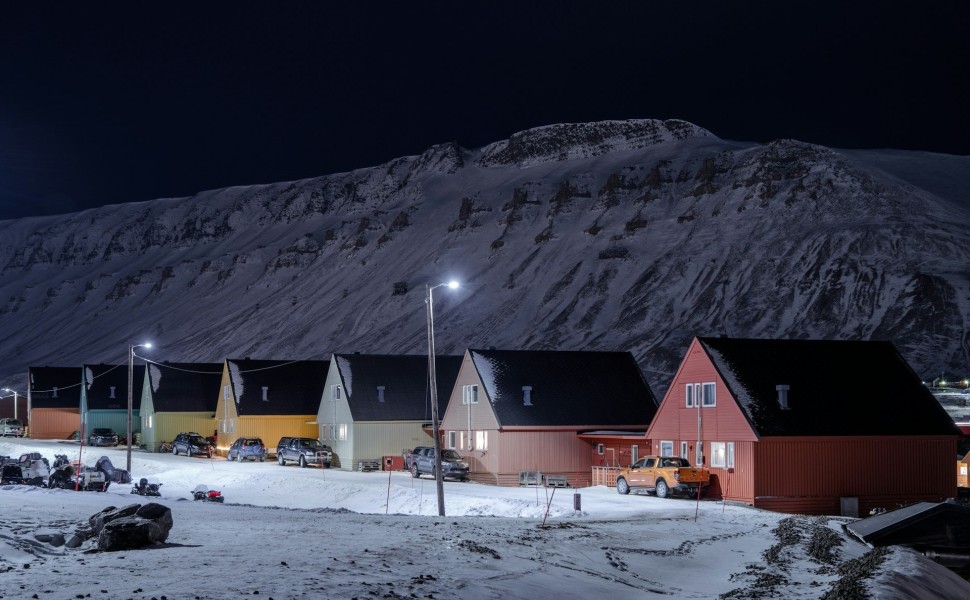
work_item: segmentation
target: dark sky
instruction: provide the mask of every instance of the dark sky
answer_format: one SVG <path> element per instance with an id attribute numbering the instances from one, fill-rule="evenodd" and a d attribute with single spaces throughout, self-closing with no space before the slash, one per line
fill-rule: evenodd
<path id="1" fill-rule="evenodd" d="M 472 149 L 531 127 L 555 123 L 634 118 L 682 118 L 726 139 L 765 141 L 787 137 L 837 147 L 887 147 L 970 155 L 970 10 L 966 1 L 907 3 L 867 2 L 580 2 L 535 0 L 510 2 L 14 2 L 0 3 L 0 218 L 62 213 L 105 204 L 189 195 L 206 189 L 297 179 L 370 166 L 450 140 Z"/>

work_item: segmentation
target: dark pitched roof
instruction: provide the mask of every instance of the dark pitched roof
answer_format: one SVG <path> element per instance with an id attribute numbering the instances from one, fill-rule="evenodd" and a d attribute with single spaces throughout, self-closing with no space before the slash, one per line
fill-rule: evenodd
<path id="1" fill-rule="evenodd" d="M 697 338 L 758 435 L 767 436 L 926 435 L 959 435 L 956 426 L 890 341 L 807 340 L 776 340 L 721 338 Z M 778 401 L 777 385 L 788 385 L 788 410 L 782 409 Z"/>
<path id="2" fill-rule="evenodd" d="M 128 371 L 127 364 L 121 365 L 84 365 L 84 385 L 86 386 L 87 410 L 127 409 L 128 403 Z M 132 409 L 137 411 L 140 407 L 141 392 L 143 384 L 145 371 L 145 365 L 134 365 L 132 370 L 133 380 Z M 115 391 L 112 397 L 112 387 Z"/>
<path id="3" fill-rule="evenodd" d="M 423 355 L 382 355 L 334 354 L 334 359 L 343 384 L 351 413 L 355 421 L 384 421 L 431 420 L 428 357 Z M 444 414 L 462 362 L 462 356 L 435 356 L 439 416 Z M 378 386 L 383 386 L 384 402 L 379 401 Z"/>
<path id="4" fill-rule="evenodd" d="M 82 382 L 82 371 L 80 367 L 28 367 L 28 382 L 32 408 L 79 408 Z"/>
<path id="5" fill-rule="evenodd" d="M 657 411 L 657 402 L 633 356 L 628 352 L 481 350 L 468 350 L 501 426 L 618 426 L 644 426 L 650 423 Z M 531 406 L 525 406 L 523 399 L 523 386 L 531 386 Z"/>
<path id="6" fill-rule="evenodd" d="M 219 396 L 223 367 L 221 363 L 153 363 L 148 363 L 147 374 L 152 394 L 152 402 L 155 412 L 211 412 L 215 410 Z"/>
<path id="7" fill-rule="evenodd" d="M 240 415 L 295 415 L 316 414 L 321 400 L 330 361 L 306 361 L 227 359 L 229 373 Z M 263 400 L 263 388 L 266 388 L 266 400 Z"/>

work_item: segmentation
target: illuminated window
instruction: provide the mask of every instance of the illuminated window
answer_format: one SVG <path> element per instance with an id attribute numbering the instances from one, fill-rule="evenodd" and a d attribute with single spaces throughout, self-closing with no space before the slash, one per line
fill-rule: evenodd
<path id="1" fill-rule="evenodd" d="M 487 431 L 475 431 L 475 448 L 481 451 L 487 450 Z"/>

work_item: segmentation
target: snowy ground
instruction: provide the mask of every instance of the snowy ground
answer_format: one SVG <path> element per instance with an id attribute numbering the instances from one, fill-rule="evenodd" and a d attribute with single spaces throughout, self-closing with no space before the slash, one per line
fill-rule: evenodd
<path id="1" fill-rule="evenodd" d="M 499 488 L 469 483 L 445 482 L 446 518 L 438 517 L 433 479 L 413 480 L 407 473 L 360 473 L 170 456 L 133 451 L 133 477 L 157 477 L 163 484 L 160 502 L 171 508 L 175 524 L 166 544 L 145 550 L 98 554 L 89 544 L 75 551 L 35 541 L 34 534 L 58 532 L 69 534 L 102 508 L 152 500 L 130 494 L 130 485 L 113 485 L 105 494 L 16 486 L 0 487 L 0 598 L 74 599 L 313 598 L 637 598 L 671 596 L 682 598 L 970 598 L 970 585 L 947 570 L 907 550 L 875 551 L 844 536 L 838 518 L 791 517 L 718 502 L 620 495 L 606 487 L 555 491 L 536 488 Z M 77 458 L 77 444 L 24 440 L 2 440 L 0 454 L 17 456 L 24 451 L 39 451 L 51 460 L 56 452 Z M 191 501 L 190 490 L 200 483 L 223 492 L 226 505 Z M 84 449 L 84 462 L 91 465 L 102 454 L 124 468 L 125 449 Z M 574 493 L 579 493 L 583 511 L 573 511 Z"/>

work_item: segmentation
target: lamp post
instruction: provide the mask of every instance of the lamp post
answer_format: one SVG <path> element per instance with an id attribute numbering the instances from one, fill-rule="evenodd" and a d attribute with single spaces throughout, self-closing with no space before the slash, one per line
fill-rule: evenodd
<path id="1" fill-rule="evenodd" d="M 134 349 L 143 347 L 148 349 L 153 346 L 149 343 L 137 345 L 129 345 L 128 358 L 128 387 L 127 410 L 127 442 L 126 467 L 128 472 L 131 473 L 132 428 L 133 386 L 133 371 Z"/>
<path id="2" fill-rule="evenodd" d="M 14 395 L 13 416 L 14 419 L 18 419 L 18 391 L 8 388 L 3 388 L 4 392 L 12 393 Z"/>
<path id="3" fill-rule="evenodd" d="M 433 434 L 433 444 L 435 455 L 435 475 L 438 510 L 439 516 L 445 516 L 445 510 L 443 488 L 443 477 L 441 465 L 441 443 L 439 433 L 439 422 L 436 380 L 433 322 L 433 299 L 432 290 L 446 285 L 451 289 L 456 289 L 459 285 L 457 281 L 451 281 L 446 284 L 426 285 L 427 294 L 426 298 L 427 310 L 428 338 L 429 366 L 430 392 Z"/>

